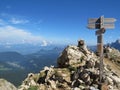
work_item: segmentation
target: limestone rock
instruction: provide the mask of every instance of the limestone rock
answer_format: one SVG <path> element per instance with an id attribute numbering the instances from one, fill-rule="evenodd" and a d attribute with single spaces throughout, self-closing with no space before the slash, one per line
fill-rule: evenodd
<path id="1" fill-rule="evenodd" d="M 80 53 L 79 47 L 75 46 L 70 46 L 66 47 L 58 59 L 58 60 L 57 64 L 58 62 L 58 67 L 68 67 L 68 66 L 73 64 L 76 63 L 80 63 L 81 61 L 81 57 L 82 59 L 85 55 L 81 52 Z"/>
<path id="2" fill-rule="evenodd" d="M 14 85 L 7 81 L 3 79 L 0 79 L 0 90 L 17 90 L 17 89 Z"/>

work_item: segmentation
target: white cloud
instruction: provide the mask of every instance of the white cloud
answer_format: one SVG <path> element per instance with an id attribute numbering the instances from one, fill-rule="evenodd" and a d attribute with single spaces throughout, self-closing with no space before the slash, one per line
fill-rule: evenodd
<path id="1" fill-rule="evenodd" d="M 47 46 L 48 45 L 47 41 L 43 40 L 41 46 Z"/>
<path id="2" fill-rule="evenodd" d="M 15 18 L 11 18 L 10 22 L 13 24 L 24 24 L 29 22 L 29 20 L 24 20 Z"/>
<path id="3" fill-rule="evenodd" d="M 33 44 L 41 44 L 42 46 L 46 46 L 47 44 L 47 43 L 42 37 L 33 35 L 31 32 L 28 32 L 22 29 L 16 28 L 12 26 L 2 26 L 4 27 L 0 27 L 0 42 L 4 44 L 8 44 L 9 42 L 9 46 L 11 44 L 26 44 L 24 43 Z"/>
<path id="4" fill-rule="evenodd" d="M 6 63 L 12 66 L 17 68 L 24 69 L 24 67 L 19 65 L 20 64 L 18 64 L 14 62 L 8 62 Z"/>

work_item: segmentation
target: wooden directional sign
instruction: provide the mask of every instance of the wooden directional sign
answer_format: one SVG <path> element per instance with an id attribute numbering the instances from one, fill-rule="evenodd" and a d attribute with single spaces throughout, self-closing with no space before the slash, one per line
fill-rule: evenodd
<path id="1" fill-rule="evenodd" d="M 90 29 L 98 29 L 102 28 L 109 29 L 113 29 L 114 27 L 114 22 L 117 20 L 113 18 L 105 18 L 102 16 L 99 18 L 92 18 L 88 19 L 88 26 L 86 26 Z"/>
<path id="2" fill-rule="evenodd" d="M 104 18 L 104 23 L 113 23 L 117 20 L 116 19 L 112 18 Z M 92 18 L 88 19 L 88 24 L 93 24 L 97 22 L 98 18 Z"/>
<path id="3" fill-rule="evenodd" d="M 92 18 L 88 19 L 88 24 L 95 24 L 97 22 L 98 18 Z"/>
<path id="4" fill-rule="evenodd" d="M 100 29 L 100 24 L 89 24 L 87 28 L 90 29 Z M 112 29 L 116 26 L 115 25 L 110 23 L 111 24 L 107 23 L 109 24 L 105 24 L 102 26 L 106 29 Z"/>
<path id="5" fill-rule="evenodd" d="M 115 27 L 115 25 L 113 24 L 105 24 L 102 26 L 106 29 L 114 29 Z"/>
<path id="6" fill-rule="evenodd" d="M 100 29 L 100 24 L 90 24 L 86 27 L 89 29 Z"/>
<path id="7" fill-rule="evenodd" d="M 113 23 L 117 20 L 115 18 L 104 18 L 104 23 Z"/>

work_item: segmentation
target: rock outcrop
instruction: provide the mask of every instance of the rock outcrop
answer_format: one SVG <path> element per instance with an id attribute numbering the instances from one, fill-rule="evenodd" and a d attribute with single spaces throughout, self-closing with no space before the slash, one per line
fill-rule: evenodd
<path id="1" fill-rule="evenodd" d="M 115 63 L 119 66 L 120 66 L 120 51 L 114 48 L 106 47 L 104 50 L 104 54 L 106 58 L 110 59 L 111 61 Z"/>
<path id="2" fill-rule="evenodd" d="M 114 72 L 105 64 L 103 65 L 103 69 L 102 82 L 100 82 L 99 77 L 99 68 L 100 64 L 99 61 L 99 57 L 97 56 L 92 52 L 88 50 L 85 44 L 83 41 L 79 41 L 78 46 L 68 46 L 66 47 L 58 58 L 57 63 L 58 63 L 58 67 L 50 66 L 52 67 L 44 67 L 44 69 L 37 74 L 30 73 L 27 78 L 23 81 L 22 85 L 20 86 L 18 90 L 119 90 L 120 86 L 120 77 Z"/>
<path id="3" fill-rule="evenodd" d="M 3 79 L 0 79 L 0 90 L 17 90 L 17 89 L 14 85 L 7 81 Z"/>
<path id="4" fill-rule="evenodd" d="M 88 59 L 89 60 L 92 56 L 93 58 L 93 53 L 92 53 L 88 50 L 86 45 L 85 44 L 83 40 L 79 40 L 81 41 L 78 41 L 78 46 L 67 46 L 63 51 L 59 57 L 57 63 L 58 63 L 58 67 L 62 67 L 60 68 L 65 67 L 72 66 L 78 64 L 86 64 L 84 62 Z"/>

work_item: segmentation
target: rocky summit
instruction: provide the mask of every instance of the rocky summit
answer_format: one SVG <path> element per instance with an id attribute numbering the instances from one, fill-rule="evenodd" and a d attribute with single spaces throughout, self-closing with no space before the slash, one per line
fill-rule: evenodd
<path id="1" fill-rule="evenodd" d="M 120 78 L 119 69 L 116 70 L 115 64 L 116 65 L 120 63 L 119 61 L 120 53 L 120 52 L 114 49 L 109 47 L 105 48 L 104 53 L 105 56 L 104 61 L 102 79 L 101 83 L 99 79 L 100 75 L 100 62 L 99 64 L 100 59 L 97 55 L 89 50 L 82 39 L 78 42 L 78 46 L 68 46 L 66 47 L 58 58 L 57 62 L 58 66 L 56 67 L 53 66 L 49 67 L 46 66 L 45 68 L 38 73 L 36 74 L 30 73 L 27 78 L 23 81 L 22 85 L 19 86 L 18 90 L 120 90 Z M 114 66 L 115 68 L 113 68 Z M 115 62 L 117 63 L 114 63 Z"/>

